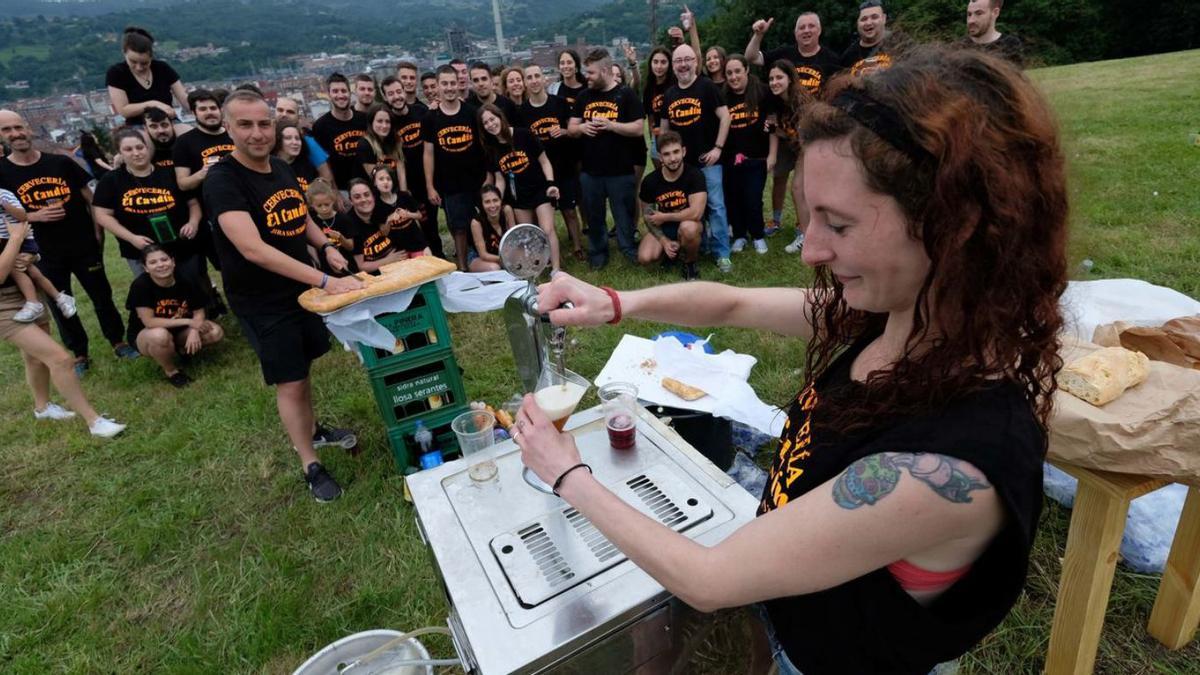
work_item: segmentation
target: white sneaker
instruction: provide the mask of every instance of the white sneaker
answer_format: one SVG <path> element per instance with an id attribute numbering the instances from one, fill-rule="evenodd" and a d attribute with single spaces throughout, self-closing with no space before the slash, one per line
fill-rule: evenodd
<path id="1" fill-rule="evenodd" d="M 126 425 L 118 423 L 105 417 L 101 416 L 89 425 L 89 430 L 93 436 L 104 438 L 111 438 L 116 436 L 121 433 L 126 429 Z"/>
<path id="2" fill-rule="evenodd" d="M 40 420 L 64 420 L 73 418 L 77 415 L 73 412 L 64 408 L 56 403 L 50 402 L 43 410 L 34 410 L 34 418 Z"/>
<path id="3" fill-rule="evenodd" d="M 12 320 L 21 323 L 32 323 L 39 319 L 44 313 L 44 304 L 31 301 L 26 301 L 23 305 L 21 309 L 14 314 Z"/>
<path id="4" fill-rule="evenodd" d="M 61 291 L 55 298 L 55 302 L 63 316 L 66 318 L 70 318 L 76 315 L 77 311 L 76 302 L 73 296 Z"/>
<path id="5" fill-rule="evenodd" d="M 746 248 L 747 240 L 743 238 L 737 238 L 733 243 L 731 249 L 732 253 L 738 253 L 742 252 Z"/>
<path id="6" fill-rule="evenodd" d="M 805 235 L 801 233 L 796 235 L 795 239 L 789 244 L 784 249 L 786 253 L 793 254 L 801 252 L 804 244 Z"/>
<path id="7" fill-rule="evenodd" d="M 761 255 L 768 253 L 768 247 L 765 239 L 757 239 L 753 241 L 753 246 L 756 252 Z"/>

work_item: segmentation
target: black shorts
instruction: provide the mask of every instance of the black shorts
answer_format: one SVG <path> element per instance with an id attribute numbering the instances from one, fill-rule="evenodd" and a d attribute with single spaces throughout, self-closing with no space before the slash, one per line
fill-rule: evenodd
<path id="1" fill-rule="evenodd" d="M 540 193 L 526 194 L 519 194 L 514 197 L 512 201 L 512 208 L 532 211 L 542 204 L 551 202 L 551 198 L 547 197 L 543 189 Z"/>
<path id="2" fill-rule="evenodd" d="M 559 189 L 560 194 L 557 204 L 559 210 L 568 210 L 573 209 L 578 205 L 581 189 L 579 174 L 575 174 L 559 178 L 556 173 L 556 185 Z"/>
<path id="3" fill-rule="evenodd" d="M 298 307 L 290 312 L 273 314 L 261 313 L 247 314 L 235 313 L 248 341 L 258 357 L 266 384 L 273 385 L 308 379 L 311 362 L 330 350 L 329 334 L 322 320 L 316 315 Z"/>
<path id="4" fill-rule="evenodd" d="M 476 216 L 476 193 L 456 193 L 442 195 L 442 206 L 446 213 L 447 225 L 451 233 L 469 233 L 471 220 Z"/>

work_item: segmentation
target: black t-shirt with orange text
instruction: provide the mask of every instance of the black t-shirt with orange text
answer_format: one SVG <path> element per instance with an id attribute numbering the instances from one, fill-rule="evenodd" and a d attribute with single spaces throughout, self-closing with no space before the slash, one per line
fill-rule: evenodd
<path id="1" fill-rule="evenodd" d="M 168 319 L 191 319 L 194 315 L 194 310 L 205 308 L 209 301 L 208 295 L 199 287 L 186 278 L 176 276 L 174 285 L 166 287 L 160 286 L 147 273 L 143 273 L 132 282 L 126 301 L 126 307 L 129 311 L 127 342 L 135 345 L 137 336 L 145 327 L 137 312 L 138 307 L 151 309 L 155 318 Z"/>
<path id="2" fill-rule="evenodd" d="M 553 167 L 556 181 L 560 182 L 577 174 L 579 157 L 579 142 L 564 134 L 556 138 L 551 133 L 557 129 L 567 131 L 572 114 L 570 105 L 562 98 L 555 96 L 548 96 L 546 102 L 540 106 L 535 106 L 527 99 L 521 106 L 521 113 L 529 128 L 538 139 Z"/>
<path id="3" fill-rule="evenodd" d="M 357 111 L 352 111 L 351 119 L 345 121 L 335 118 L 331 112 L 324 114 L 314 122 L 311 135 L 329 155 L 329 164 L 338 188 L 345 191 L 350 180 L 361 173 L 362 167 L 357 165 L 356 155 L 359 139 L 365 135 L 368 124 L 365 114 Z"/>
<path id="4" fill-rule="evenodd" d="M 765 100 L 760 100 L 754 106 L 748 103 L 744 92 L 740 94 L 731 91 L 726 101 L 731 119 L 728 135 L 722 158 L 722 165 L 736 165 L 747 159 L 765 159 L 769 152 L 769 134 L 766 129 L 766 112 L 764 106 Z"/>
<path id="5" fill-rule="evenodd" d="M 281 158 L 270 157 L 270 173 L 261 173 L 246 167 L 233 157 L 212 166 L 203 186 L 204 202 L 214 224 L 214 239 L 221 264 L 222 277 L 231 308 L 238 313 L 285 313 L 298 309 L 297 296 L 308 288 L 306 284 L 274 273 L 247 260 L 226 235 L 219 221 L 223 214 L 234 212 L 247 212 L 264 243 L 298 261 L 311 266 L 305 234 L 308 217 L 308 208 L 296 177 L 288 165 Z"/>
<path id="6" fill-rule="evenodd" d="M 429 109 L 420 103 L 409 105 L 406 113 L 402 115 L 392 113 L 392 128 L 397 141 L 401 146 L 405 164 L 406 181 L 408 189 L 419 202 L 427 201 L 423 160 L 424 145 L 421 135 L 422 123 Z"/>
<path id="7" fill-rule="evenodd" d="M 172 150 L 173 166 L 186 168 L 195 173 L 207 165 L 215 164 L 219 159 L 232 153 L 236 149 L 227 131 L 222 131 L 216 134 L 208 134 L 197 127 L 178 137 Z"/>
<path id="8" fill-rule="evenodd" d="M 675 213 L 685 209 L 689 206 L 688 196 L 699 193 L 706 193 L 706 181 L 702 172 L 695 167 L 684 164 L 682 173 L 673 181 L 667 180 L 661 168 L 646 175 L 642 180 L 639 198 L 643 203 L 654 205 L 657 211 L 664 213 Z"/>
<path id="9" fill-rule="evenodd" d="M 692 166 L 700 166 L 701 156 L 712 150 L 716 142 L 719 130 L 720 121 L 717 115 L 717 109 L 726 105 L 719 87 L 707 78 L 697 78 L 689 87 L 683 88 L 677 84 L 668 89 L 664 96 L 664 109 L 663 114 L 669 123 L 669 128 L 680 135 L 686 149 L 685 161 Z"/>
<path id="10" fill-rule="evenodd" d="M 434 170 L 433 183 L 436 190 L 447 195 L 467 193 L 474 195 L 485 181 L 485 163 L 473 108 L 461 103 L 459 109 L 455 114 L 447 114 L 439 107 L 432 108 L 422 122 L 421 131 L 423 142 L 433 144 L 434 154 Z"/>
<path id="11" fill-rule="evenodd" d="M 829 48 L 821 47 L 814 55 L 804 57 L 794 43 L 763 53 L 764 70 L 768 70 L 777 60 L 786 60 L 792 63 L 800 85 L 805 88 L 810 95 L 817 96 L 822 86 L 841 69 L 840 57 Z"/>
<path id="12" fill-rule="evenodd" d="M 592 176 L 608 177 L 632 174 L 634 165 L 644 160 L 636 155 L 633 143 L 628 139 L 633 138 L 620 135 L 613 131 L 606 131 L 592 137 L 581 135 L 582 171 Z M 578 95 L 572 115 L 586 123 L 594 117 L 605 118 L 613 122 L 624 123 L 644 119 L 644 114 L 640 98 L 627 85 L 618 85 L 607 91 L 586 88 Z"/>
<path id="13" fill-rule="evenodd" d="M 188 199 L 190 194 L 179 189 L 173 169 L 156 166 L 148 177 L 136 177 L 123 166 L 105 174 L 97 184 L 93 201 L 96 206 L 112 210 L 117 222 L 135 234 L 148 237 L 165 246 L 179 262 L 195 253 L 194 239 L 183 239 L 181 232 L 189 217 Z M 122 239 L 118 239 L 120 254 L 125 259 L 138 259 L 140 254 L 136 247 Z"/>
<path id="14" fill-rule="evenodd" d="M 887 44 L 887 39 L 870 47 L 864 47 L 858 40 L 854 40 L 850 46 L 843 53 L 841 59 L 842 68 L 848 70 L 851 76 L 865 75 L 876 71 L 889 69 L 893 64 L 893 59 Z"/>
<path id="15" fill-rule="evenodd" d="M 75 161 L 63 155 L 42 152 L 37 161 L 27 166 L 16 164 L 8 158 L 0 159 L 0 185 L 13 193 L 27 213 L 32 213 L 59 203 L 66 211 L 66 217 L 57 221 L 32 223 L 33 231 L 42 255 L 51 260 L 79 255 L 96 253 L 100 249 L 89 207 L 82 194 L 91 178 Z"/>
<path id="16" fill-rule="evenodd" d="M 489 165 L 489 171 L 501 173 L 505 177 L 507 196 L 512 203 L 524 206 L 544 199 L 548 183 L 538 159 L 544 151 L 538 139 L 530 130 L 522 128 L 513 128 L 512 143 L 496 153 Z"/>

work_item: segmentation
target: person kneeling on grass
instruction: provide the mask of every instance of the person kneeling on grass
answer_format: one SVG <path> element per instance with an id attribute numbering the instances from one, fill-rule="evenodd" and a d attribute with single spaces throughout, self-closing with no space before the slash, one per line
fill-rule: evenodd
<path id="1" fill-rule="evenodd" d="M 14 321 L 14 316 L 19 310 L 23 302 L 13 277 L 22 245 L 30 231 L 29 225 L 23 222 L 9 223 L 9 237 L 0 241 L 0 338 L 14 345 L 20 350 L 25 363 L 26 379 L 33 394 L 35 404 L 34 417 L 39 420 L 63 420 L 75 417 L 77 412 L 86 421 L 93 436 L 111 438 L 125 430 L 126 426 L 98 414 L 86 399 L 74 370 L 74 357 L 52 338 L 47 329 L 48 321 L 44 316 L 34 323 L 21 323 Z M 52 382 L 72 410 L 66 409 L 50 401 L 48 385 Z"/>
<path id="2" fill-rule="evenodd" d="M 491 185 L 485 185 L 480 189 L 481 207 L 471 222 L 471 229 L 473 248 L 468 253 L 468 271 L 477 273 L 501 270 L 499 253 L 500 242 L 504 233 L 515 225 L 515 217 L 513 208 L 503 203 L 500 189 Z"/>
<path id="3" fill-rule="evenodd" d="M 702 219 L 707 206 L 707 193 L 704 175 L 699 169 L 684 162 L 686 151 L 679 134 L 673 131 L 663 131 L 657 141 L 661 165 L 642 180 L 639 198 L 647 206 L 643 218 L 650 236 L 643 237 L 638 248 L 638 263 L 648 265 L 661 260 L 666 263 L 682 260 L 681 275 L 686 280 L 699 279 L 697 262 L 703 231 Z"/>
<path id="4" fill-rule="evenodd" d="M 24 300 L 22 308 L 13 315 L 12 320 L 21 323 L 33 323 L 43 316 L 45 309 L 37 295 L 38 288 L 54 300 L 64 317 L 70 318 L 76 314 L 75 299 L 70 295 L 57 289 L 32 263 L 37 262 L 39 250 L 33 237 L 30 233 L 22 243 L 16 264 L 10 273 L 12 279 Z M 4 207 L 0 215 L 0 239 L 9 239 L 8 225 L 15 222 L 27 222 L 26 212 L 12 192 L 0 188 L 0 206 Z"/>
<path id="5" fill-rule="evenodd" d="M 151 356 L 161 367 L 169 382 L 177 388 L 182 388 L 193 381 L 177 366 L 177 355 L 195 356 L 203 347 L 217 343 L 224 337 L 223 328 L 206 318 L 204 307 L 208 304 L 208 296 L 189 279 L 175 277 L 175 258 L 159 244 L 149 244 L 140 251 L 141 264 L 147 270 L 132 283 L 126 304 L 130 312 L 127 340 L 136 345 L 141 353 Z"/>

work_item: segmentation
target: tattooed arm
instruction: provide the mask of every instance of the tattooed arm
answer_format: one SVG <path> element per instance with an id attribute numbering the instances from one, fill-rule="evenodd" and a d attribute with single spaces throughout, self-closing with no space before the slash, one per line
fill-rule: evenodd
<path id="1" fill-rule="evenodd" d="M 967 462 L 936 454 L 883 453 L 860 459 L 832 480 L 752 521 L 715 546 L 706 547 L 670 530 L 635 511 L 589 476 L 582 474 L 566 482 L 562 492 L 565 499 L 593 522 L 625 554 L 671 592 L 702 612 L 774 598 L 809 593 L 831 588 L 903 559 L 930 570 L 954 570 L 977 559 L 1005 523 L 1001 501 L 980 471 Z"/>

